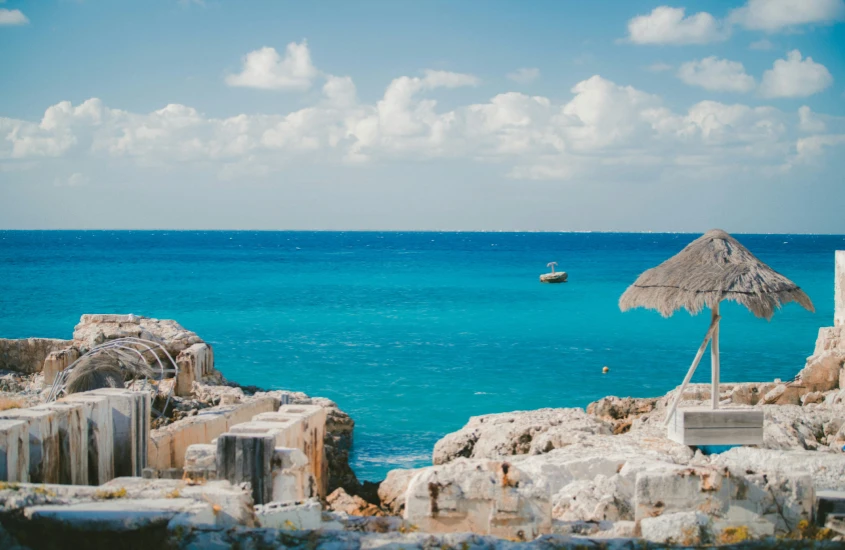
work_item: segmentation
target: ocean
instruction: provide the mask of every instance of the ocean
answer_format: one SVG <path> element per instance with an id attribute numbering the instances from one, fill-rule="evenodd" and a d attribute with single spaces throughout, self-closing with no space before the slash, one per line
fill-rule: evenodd
<path id="1" fill-rule="evenodd" d="M 463 426 L 471 415 L 549 407 L 583 407 L 602 396 L 660 396 L 680 383 L 710 322 L 706 313 L 693 317 L 683 311 L 666 320 L 654 311 L 619 312 L 618 298 L 639 273 L 673 255 L 698 235 L 685 234 L 549 233 L 152 231 L 0 231 L 0 337 L 19 338 L 30 336 L 68 338 L 82 313 L 128 313 L 176 320 L 214 345 L 217 368 L 230 380 L 266 388 L 296 390 L 334 400 L 356 420 L 353 466 L 360 480 L 381 480 L 389 469 L 429 464 L 433 445 L 442 436 Z M 768 323 L 731 302 L 723 306 L 721 327 L 722 381 L 792 379 L 812 352 L 818 328 L 833 324 L 834 250 L 845 249 L 845 235 L 736 235 L 759 258 L 799 284 L 815 302 L 815 314 L 789 303 Z M 537 280 L 551 260 L 569 274 L 569 283 L 543 285 Z M 709 380 L 709 365 L 703 364 L 693 381 Z"/>

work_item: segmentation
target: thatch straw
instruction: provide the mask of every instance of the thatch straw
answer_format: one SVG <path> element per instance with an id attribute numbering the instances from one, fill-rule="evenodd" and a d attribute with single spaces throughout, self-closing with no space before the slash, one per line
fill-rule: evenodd
<path id="1" fill-rule="evenodd" d="M 644 271 L 620 298 L 619 305 L 622 311 L 638 307 L 642 307 L 656 310 L 666 318 L 679 309 L 685 308 L 692 314 L 696 314 L 706 307 L 712 308 L 722 300 L 732 300 L 745 306 L 757 317 L 771 319 L 776 309 L 787 303 L 794 301 L 810 311 L 815 311 L 811 300 L 797 285 L 762 262 L 735 239 L 722 230 L 711 230 L 685 247 L 681 252 L 654 268 Z"/>
<path id="2" fill-rule="evenodd" d="M 73 368 L 66 381 L 66 393 L 71 394 L 103 388 L 123 388 L 125 380 L 145 377 L 154 377 L 154 372 L 144 359 L 130 351 L 118 349 L 110 349 L 102 352 L 83 357 Z"/>

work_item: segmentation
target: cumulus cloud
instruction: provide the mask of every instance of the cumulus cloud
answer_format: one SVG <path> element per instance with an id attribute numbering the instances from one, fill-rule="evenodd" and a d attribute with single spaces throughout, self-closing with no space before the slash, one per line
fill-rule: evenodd
<path id="1" fill-rule="evenodd" d="M 529 84 L 539 78 L 540 74 L 540 70 L 537 68 L 520 68 L 506 75 L 508 79 L 517 83 L 525 85 L 525 84 Z"/>
<path id="2" fill-rule="evenodd" d="M 712 91 L 738 92 L 745 93 L 754 89 L 756 85 L 755 79 L 747 74 L 742 63 L 719 58 L 712 56 L 702 59 L 684 63 L 680 66 L 677 75 L 686 84 L 703 88 Z"/>
<path id="3" fill-rule="evenodd" d="M 372 103 L 359 100 L 351 77 L 327 77 L 321 97 L 309 106 L 283 114 L 243 114 L 226 118 L 209 117 L 187 105 L 171 104 L 144 114 L 108 107 L 95 98 L 76 105 L 64 101 L 48 108 L 39 122 L 0 117 L 0 165 L 39 161 L 45 157 L 72 157 L 75 163 L 86 157 L 150 166 L 196 166 L 213 170 L 223 179 L 263 177 L 286 170 L 291 164 L 376 163 L 393 160 L 467 159 L 500 167 L 502 174 L 515 179 L 571 179 L 593 177 L 693 178 L 753 169 L 765 174 L 780 169 L 786 158 L 807 163 L 821 162 L 825 150 L 838 144 L 839 127 L 829 131 L 809 109 L 787 114 L 773 108 L 703 101 L 679 111 L 668 108 L 660 97 L 595 75 L 574 85 L 563 101 L 511 91 L 498 94 L 487 100 L 443 110 L 432 96 L 435 91 L 479 84 L 474 75 L 441 71 L 425 71 L 418 76 L 401 76 L 390 81 L 381 98 Z M 67 186 L 77 172 L 72 169 L 59 181 Z M 85 182 L 82 174 L 74 181 Z"/>
<path id="4" fill-rule="evenodd" d="M 729 14 L 728 21 L 734 24 L 738 24 L 748 29 L 770 32 L 776 32 L 793 27 L 808 24 L 828 24 L 845 19 L 845 0 L 750 0 L 742 7 L 734 10 Z"/>
<path id="5" fill-rule="evenodd" d="M 804 132 L 811 133 L 822 133 L 826 131 L 826 124 L 809 108 L 811 107 L 805 105 L 799 108 L 798 112 L 799 116 L 799 129 Z"/>
<path id="6" fill-rule="evenodd" d="M 266 47 L 250 52 L 243 58 L 243 65 L 240 73 L 227 76 L 226 83 L 231 86 L 244 87 L 272 90 L 296 90 L 303 91 L 308 90 L 319 73 L 312 62 L 307 42 L 304 40 L 300 43 L 293 42 L 287 45 L 283 59 L 273 47 Z"/>
<path id="7" fill-rule="evenodd" d="M 6 26 L 23 25 L 29 23 L 28 18 L 19 10 L 15 9 L 9 10 L 11 9 L 0 8 L 0 26 Z"/>
<path id="8" fill-rule="evenodd" d="M 811 57 L 803 58 L 799 50 L 793 50 L 787 53 L 786 59 L 779 59 L 774 62 L 773 68 L 764 72 L 759 91 L 763 96 L 772 98 L 781 97 L 790 98 L 810 96 L 823 90 L 832 84 L 833 78 L 825 66 L 813 61 Z"/>
<path id="9" fill-rule="evenodd" d="M 704 44 L 728 39 L 728 32 L 719 21 L 707 12 L 700 12 L 686 17 L 684 8 L 675 8 L 667 6 L 661 6 L 654 9 L 650 14 L 637 16 L 628 22 L 628 39 L 632 42 L 638 44 Z"/>

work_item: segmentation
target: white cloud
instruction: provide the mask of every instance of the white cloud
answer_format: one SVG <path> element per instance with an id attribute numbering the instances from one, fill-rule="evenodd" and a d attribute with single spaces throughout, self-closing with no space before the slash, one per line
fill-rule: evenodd
<path id="1" fill-rule="evenodd" d="M 21 11 L 16 9 L 12 10 L 0 8 L 0 26 L 6 26 L 23 25 L 29 23 L 28 19 Z"/>
<path id="2" fill-rule="evenodd" d="M 774 48 L 774 43 L 765 38 L 753 42 L 749 45 L 749 49 L 753 50 L 762 51 L 766 51 L 770 50 Z"/>
<path id="3" fill-rule="evenodd" d="M 838 138 L 818 137 L 821 130 L 839 136 L 842 124 L 827 116 L 829 130 L 819 124 L 821 117 L 807 110 L 787 114 L 773 108 L 703 101 L 678 112 L 667 107 L 660 97 L 595 75 L 576 84 L 563 102 L 516 92 L 503 92 L 485 101 L 444 109 L 430 95 L 433 90 L 477 85 L 478 79 L 470 74 L 426 70 L 419 76 L 401 76 L 391 81 L 378 102 L 361 103 L 351 78 L 328 76 L 321 97 L 309 106 L 283 114 L 243 114 L 226 118 L 212 118 L 186 105 L 172 104 L 145 114 L 111 108 L 94 98 L 76 106 L 64 101 L 48 108 L 40 121 L 0 118 L 0 171 L 7 165 L 44 162 L 43 157 L 72 158 L 74 165 L 64 170 L 75 175 L 84 159 L 151 166 L 189 166 L 212 170 L 222 179 L 252 178 L 281 173 L 293 164 L 376 163 L 392 160 L 421 162 L 441 158 L 457 158 L 495 164 L 503 175 L 517 179 L 564 179 L 620 177 L 638 179 L 724 177 L 738 172 L 772 173 L 784 165 L 784 158 L 809 164 L 824 162 L 823 150 L 839 143 Z M 60 181 L 67 185 L 72 178 L 63 175 Z"/>
<path id="4" fill-rule="evenodd" d="M 523 85 L 529 84 L 539 78 L 540 74 L 540 70 L 537 68 L 520 68 L 506 75 L 508 79 Z"/>
<path id="5" fill-rule="evenodd" d="M 823 154 L 825 149 L 845 145 L 845 134 L 830 134 L 826 135 L 816 135 L 799 139 L 796 143 L 796 156 L 795 163 L 810 163 L 817 160 Z"/>
<path id="6" fill-rule="evenodd" d="M 661 6 L 656 8 L 648 15 L 636 16 L 628 22 L 628 37 L 631 42 L 638 44 L 703 44 L 725 40 L 728 36 L 728 32 L 717 19 L 707 12 L 701 12 L 685 17 L 685 9 Z"/>
<path id="7" fill-rule="evenodd" d="M 703 59 L 684 63 L 680 66 L 677 75 L 686 84 L 703 88 L 712 91 L 738 92 L 745 93 L 754 89 L 756 85 L 754 78 L 745 73 L 745 69 L 742 63 L 711 56 Z"/>
<path id="8" fill-rule="evenodd" d="M 730 12 L 728 19 L 731 23 L 738 24 L 748 29 L 770 32 L 776 32 L 792 27 L 809 24 L 830 24 L 845 18 L 845 0 L 748 0 L 746 5 Z"/>
<path id="9" fill-rule="evenodd" d="M 248 53 L 243 59 L 243 67 L 240 73 L 227 76 L 226 83 L 231 86 L 255 88 L 273 90 L 296 90 L 303 91 L 308 90 L 319 73 L 312 63 L 309 49 L 305 40 L 298 44 L 294 42 L 287 45 L 283 59 L 273 47 L 265 47 Z"/>
<path id="10" fill-rule="evenodd" d="M 821 133 L 826 131 L 826 124 L 809 108 L 811 107 L 805 105 L 799 108 L 798 112 L 799 116 L 799 129 L 804 132 L 811 133 Z"/>
<path id="11" fill-rule="evenodd" d="M 825 66 L 814 62 L 810 56 L 803 59 L 799 50 L 793 50 L 787 53 L 787 59 L 780 59 L 775 61 L 772 69 L 765 71 L 760 87 L 760 93 L 765 97 L 805 97 L 820 92 L 832 84 L 833 78 Z"/>
<path id="12" fill-rule="evenodd" d="M 648 71 L 657 73 L 660 72 L 664 72 L 672 70 L 673 66 L 662 62 L 658 62 L 646 67 Z"/>

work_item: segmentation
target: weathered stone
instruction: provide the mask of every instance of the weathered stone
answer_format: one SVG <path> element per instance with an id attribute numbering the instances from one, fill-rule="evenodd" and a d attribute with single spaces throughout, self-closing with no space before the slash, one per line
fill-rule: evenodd
<path id="1" fill-rule="evenodd" d="M 74 329 L 73 337 L 76 344 L 84 353 L 93 347 L 109 340 L 128 337 L 140 338 L 162 344 L 174 360 L 181 351 L 195 344 L 202 343 L 201 339 L 193 332 L 187 330 L 174 320 L 162 320 L 133 315 L 97 314 L 84 314 Z"/>
<path id="2" fill-rule="evenodd" d="M 487 415 L 470 418 L 469 422 L 460 430 L 447 435 L 435 444 L 433 456 L 434 464 L 445 464 L 459 457 L 472 458 L 496 458 L 524 454 L 539 454 L 570 444 L 579 434 L 611 434 L 611 424 L 586 414 L 582 409 L 542 409 L 534 411 L 524 411 Z"/>
<path id="3" fill-rule="evenodd" d="M 382 506 L 393 514 L 398 515 L 402 515 L 405 508 L 405 498 L 408 486 L 412 478 L 419 473 L 422 469 L 396 469 L 388 472 L 385 480 L 379 485 L 378 494 Z"/>
<path id="4" fill-rule="evenodd" d="M 757 474 L 761 472 L 777 474 L 781 476 L 787 476 L 797 473 L 810 475 L 815 490 L 845 490 L 845 459 L 841 453 L 808 451 L 804 450 L 773 450 L 748 447 L 737 447 L 709 458 L 709 462 L 713 467 L 722 468 L 727 467 L 730 471 L 739 474 L 750 472 Z"/>
<path id="5" fill-rule="evenodd" d="M 29 436 L 29 480 L 35 483 L 59 483 L 60 477 L 60 446 L 59 424 L 56 412 L 50 409 L 36 408 L 28 408 L 24 409 L 14 409 L 0 412 L 0 418 L 16 419 L 26 422 Z"/>
<path id="6" fill-rule="evenodd" d="M 702 545 L 710 541 L 709 519 L 706 515 L 699 512 L 691 511 L 687 512 L 679 512 L 653 517 L 644 518 L 640 523 L 642 537 L 646 540 L 658 543 L 689 547 Z"/>
<path id="7" fill-rule="evenodd" d="M 322 527 L 322 507 L 318 499 L 310 499 L 300 503 L 279 503 L 275 502 L 264 505 L 259 505 L 255 507 L 256 520 L 261 527 L 284 530 L 316 530 Z"/>
<path id="8" fill-rule="evenodd" d="M 216 466 L 216 458 L 217 444 L 196 444 L 188 447 L 186 451 L 184 466 L 184 473 L 187 478 L 196 481 L 217 479 Z"/>
<path id="9" fill-rule="evenodd" d="M 61 401 L 71 403 L 83 404 L 85 417 L 87 421 L 88 455 L 88 482 L 94 485 L 99 485 L 114 479 L 114 435 L 112 406 L 108 396 L 85 392 L 67 396 Z"/>
<path id="10" fill-rule="evenodd" d="M 238 484 L 246 482 L 251 485 L 253 501 L 257 504 L 265 504 L 273 501 L 273 485 L 272 466 L 276 443 L 273 433 L 224 433 L 217 438 L 216 468 L 219 479 L 224 479 L 233 484 Z"/>
<path id="11" fill-rule="evenodd" d="M 0 370 L 5 370 L 28 374 L 37 373 L 42 371 L 45 359 L 53 352 L 66 348 L 72 345 L 71 341 L 66 340 L 43 338 L 9 339 L 0 338 Z"/>
<path id="12" fill-rule="evenodd" d="M 845 367 L 845 350 L 830 350 L 808 358 L 805 368 L 799 372 L 796 384 L 801 386 L 808 392 L 812 392 L 819 391 L 823 392 L 835 389 L 840 387 L 839 381 Z"/>
<path id="13" fill-rule="evenodd" d="M 148 445 L 150 430 L 151 400 L 148 392 L 127 390 L 115 388 L 105 388 L 88 392 L 95 395 L 102 395 L 107 397 L 111 406 L 114 448 L 114 477 L 135 476 L 140 477 L 147 463 Z"/>
<path id="14" fill-rule="evenodd" d="M 195 415 L 173 423 L 163 428 L 151 431 L 149 442 L 148 465 L 157 470 L 164 470 L 183 467 L 185 454 L 188 447 L 195 444 L 206 444 L 228 431 L 231 426 L 249 421 L 257 414 L 275 411 L 278 407 L 277 401 L 271 396 L 250 398 L 239 404 L 201 410 Z"/>
<path id="15" fill-rule="evenodd" d="M 201 380 L 213 374 L 214 370 L 214 360 L 212 347 L 205 343 L 197 343 L 180 352 L 176 359 L 176 361 L 179 371 L 176 377 L 175 392 L 177 396 L 185 396 L 192 394 L 194 382 Z"/>
<path id="16" fill-rule="evenodd" d="M 80 357 L 79 350 L 73 346 L 59 350 L 50 352 L 45 359 L 43 363 L 44 387 L 52 386 L 57 375 L 64 370 Z"/>
<path id="17" fill-rule="evenodd" d="M 424 469 L 410 481 L 406 498 L 405 519 L 416 525 L 426 533 L 469 532 L 520 540 L 530 540 L 551 531 L 551 506 L 547 489 L 535 483 L 531 477 L 512 464 L 502 461 L 457 459 L 447 464 Z"/>
<path id="18" fill-rule="evenodd" d="M 637 477 L 635 519 L 640 520 L 657 516 L 694 510 L 713 518 L 714 526 L 720 529 L 743 526 L 756 536 L 767 536 L 777 533 L 785 534 L 793 531 L 801 520 L 811 521 L 814 495 L 811 476 L 797 471 L 782 475 L 774 470 L 751 473 L 742 472 L 736 469 L 728 471 L 713 468 L 678 468 L 640 473 Z"/>
<path id="19" fill-rule="evenodd" d="M 28 427 L 28 423 L 22 420 L 8 419 L 0 419 L 0 481 L 15 482 L 29 482 L 29 467 L 30 451 Z"/>
<path id="20" fill-rule="evenodd" d="M 88 420 L 86 416 L 85 407 L 82 403 L 72 403 L 63 401 L 39 405 L 32 410 L 49 410 L 55 413 L 59 439 L 59 484 L 88 485 Z"/>
<path id="21" fill-rule="evenodd" d="M 301 422 L 302 446 L 296 445 L 282 445 L 290 447 L 301 449 L 307 457 L 309 462 L 311 473 L 316 482 L 317 496 L 326 497 L 328 484 L 328 470 L 324 450 L 324 442 L 326 434 L 326 428 L 327 410 L 319 405 L 282 405 L 278 410 L 279 415 L 289 415 L 299 417 Z"/>
<path id="22" fill-rule="evenodd" d="M 353 516 L 381 516 L 385 514 L 376 506 L 369 503 L 357 496 L 349 496 L 342 488 L 338 488 L 327 497 L 327 503 L 330 510 L 337 512 L 341 512 Z"/>

